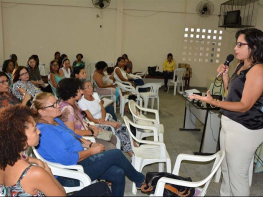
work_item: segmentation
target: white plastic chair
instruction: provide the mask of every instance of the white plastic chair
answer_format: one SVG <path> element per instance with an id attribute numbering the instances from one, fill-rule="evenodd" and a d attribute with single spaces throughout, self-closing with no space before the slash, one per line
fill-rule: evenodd
<path id="1" fill-rule="evenodd" d="M 145 78 L 148 72 L 148 70 L 147 68 L 145 72 L 139 72 L 134 75 L 140 76 L 142 79 L 146 79 Z"/>
<path id="2" fill-rule="evenodd" d="M 48 81 L 48 83 L 51 87 L 53 93 L 56 99 L 58 99 L 57 95 L 56 88 L 53 86 L 51 81 Z"/>
<path id="3" fill-rule="evenodd" d="M 176 95 L 176 90 L 177 86 L 178 86 L 178 93 L 180 89 L 180 85 L 179 87 L 178 85 L 181 84 L 182 91 L 183 93 L 183 78 L 185 71 L 186 73 L 186 68 L 176 68 L 174 72 L 173 80 L 169 80 L 168 85 L 168 89 L 167 94 L 169 91 L 170 85 L 173 84 L 174 84 L 174 95 Z M 175 77 L 176 75 L 177 77 Z M 176 80 L 174 79 L 176 78 Z"/>
<path id="4" fill-rule="evenodd" d="M 164 170 L 164 165 L 162 164 L 166 163 L 166 168 L 167 172 L 171 173 L 171 162 L 170 157 L 166 149 L 166 145 L 164 143 L 160 142 L 150 141 L 144 140 L 140 140 L 134 136 L 130 130 L 130 125 L 134 126 L 135 128 L 144 129 L 152 129 L 156 134 L 158 130 L 154 127 L 146 126 L 139 125 L 132 122 L 127 118 L 129 117 L 124 116 L 124 121 L 130 135 L 130 141 L 133 142 L 133 139 L 137 144 L 144 143 L 138 147 L 135 147 L 133 143 L 131 143 L 133 152 L 134 152 L 134 156 L 132 158 L 132 164 L 137 171 L 141 172 L 144 166 L 155 163 L 159 163 L 159 172 L 163 172 Z M 135 183 L 133 183 L 132 193 L 134 194 L 138 193 L 136 188 Z"/>
<path id="5" fill-rule="evenodd" d="M 121 82 L 116 81 L 117 87 L 119 88 L 120 96 L 120 113 L 122 118 L 124 114 L 124 108 L 125 104 L 130 100 L 128 100 L 129 94 L 122 95 L 124 94 L 121 93 L 126 92 L 130 92 L 128 93 L 133 94 L 137 96 L 137 102 L 140 102 L 140 105 L 142 105 L 142 98 L 140 96 L 139 92 L 137 91 L 136 90 L 133 86 L 129 85 L 122 84 Z"/>
<path id="6" fill-rule="evenodd" d="M 144 102 L 144 107 L 147 108 L 148 108 L 148 104 L 149 98 L 152 99 L 151 107 L 153 110 L 154 102 L 155 98 L 157 101 L 157 108 L 159 111 L 159 88 L 163 85 L 160 83 L 146 83 L 145 85 L 139 86 L 136 87 L 136 90 L 139 91 L 139 88 L 150 88 L 150 91 L 148 92 L 139 92 L 140 96 L 143 98 Z"/>
<path id="7" fill-rule="evenodd" d="M 154 141 L 164 142 L 163 141 L 164 128 L 163 124 L 160 124 L 159 118 L 159 114 L 158 110 L 145 108 L 140 107 L 137 103 L 132 100 L 130 100 L 129 103 L 129 108 L 131 113 L 133 117 L 133 122 L 140 125 L 149 126 L 153 126 L 158 129 L 156 135 L 153 130 L 147 129 L 137 129 L 136 132 L 136 138 L 141 139 L 145 137 L 154 136 Z M 141 114 L 138 114 L 139 111 L 143 112 L 144 111 L 151 112 L 149 113 L 154 113 L 155 117 L 154 119 L 147 118 L 147 117 Z"/>
<path id="8" fill-rule="evenodd" d="M 178 175 L 179 175 L 179 171 L 181 163 L 184 160 L 198 162 L 206 162 L 210 161 L 215 160 L 210 174 L 204 179 L 200 181 L 195 182 L 191 182 L 173 179 L 164 177 L 160 179 L 159 178 L 155 192 L 153 196 L 163 196 L 163 192 L 165 184 L 167 183 L 184 186 L 188 187 L 192 187 L 196 188 L 196 192 L 194 196 L 205 196 L 209 185 L 213 177 L 221 165 L 222 162 L 225 156 L 225 151 L 222 150 L 210 156 L 200 156 L 183 154 L 179 154 L 176 160 L 175 165 L 173 170 L 173 174 Z M 199 186 L 203 186 L 202 188 Z"/>
<path id="9" fill-rule="evenodd" d="M 114 111 L 116 114 L 116 96 L 113 90 L 113 88 L 99 88 L 96 82 L 93 80 L 94 87 L 97 93 L 101 96 L 106 97 L 110 97 L 112 101 L 113 100 L 114 102 Z"/>
<path id="10" fill-rule="evenodd" d="M 53 175 L 76 179 L 80 181 L 80 186 L 72 187 L 64 187 L 64 188 L 66 192 L 67 193 L 80 190 L 85 187 L 91 184 L 91 181 L 88 175 L 84 173 L 83 167 L 80 165 L 64 165 L 57 163 L 51 162 L 46 160 L 40 155 L 35 147 L 32 147 L 33 152 L 37 159 L 39 159 L 43 161 L 44 162 L 46 162 L 52 171 Z"/>
<path id="11" fill-rule="evenodd" d="M 39 66 L 40 75 L 42 76 L 46 76 L 45 64 L 39 64 L 38 68 Z"/>

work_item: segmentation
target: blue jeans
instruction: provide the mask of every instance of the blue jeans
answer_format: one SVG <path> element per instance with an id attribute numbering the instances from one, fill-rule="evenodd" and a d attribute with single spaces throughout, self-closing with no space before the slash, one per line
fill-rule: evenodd
<path id="1" fill-rule="evenodd" d="M 144 175 L 134 169 L 134 168 L 120 150 L 116 149 L 114 150 L 110 150 L 97 154 L 91 156 L 85 159 L 78 163 L 83 166 L 85 172 L 90 178 L 93 181 L 97 179 L 103 179 L 112 182 L 112 188 L 111 186 L 113 196 L 123 196 L 125 187 L 125 175 L 132 181 L 136 183 L 137 186 L 139 186 L 143 183 L 144 179 Z"/>
<path id="2" fill-rule="evenodd" d="M 164 76 L 164 83 L 165 87 L 167 87 L 168 79 L 172 79 L 174 74 L 173 72 L 169 72 L 169 73 L 166 71 L 163 72 Z"/>
<path id="3" fill-rule="evenodd" d="M 116 115 L 114 111 L 114 107 L 111 105 L 107 106 L 105 109 L 106 113 L 107 113 L 111 114 L 112 118 L 116 121 L 117 121 L 117 119 Z"/>

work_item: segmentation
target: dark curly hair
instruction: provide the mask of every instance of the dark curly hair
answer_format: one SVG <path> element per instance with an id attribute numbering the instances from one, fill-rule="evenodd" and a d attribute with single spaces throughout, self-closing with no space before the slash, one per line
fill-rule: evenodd
<path id="1" fill-rule="evenodd" d="M 83 59 L 83 55 L 80 53 L 76 55 L 76 57 L 77 59 L 80 54 L 81 58 L 82 59 Z"/>
<path id="2" fill-rule="evenodd" d="M 77 66 L 79 67 L 73 67 L 73 73 L 72 71 L 71 76 L 72 78 L 76 78 L 76 74 L 79 74 L 82 69 L 86 70 L 85 69 L 85 68 L 81 66 Z"/>
<path id="3" fill-rule="evenodd" d="M 80 80 L 76 78 L 65 78 L 61 80 L 60 80 L 57 87 L 57 93 L 59 98 L 65 101 L 66 101 L 71 98 L 73 98 L 78 95 L 77 94 L 79 89 L 83 89 L 83 86 Z"/>
<path id="4" fill-rule="evenodd" d="M 96 63 L 95 66 L 97 70 L 101 71 L 106 67 L 108 66 L 106 62 L 102 61 L 100 61 Z"/>
<path id="5" fill-rule="evenodd" d="M 240 35 L 243 34 L 245 37 L 246 42 L 248 43 L 248 47 L 249 47 L 251 51 L 249 55 L 248 59 L 251 60 L 253 65 L 257 63 L 263 63 L 263 33 L 261 30 L 254 28 L 247 28 L 249 29 L 244 29 L 237 31 L 235 36 L 236 40 L 237 40 Z"/>
<path id="6" fill-rule="evenodd" d="M 7 61 L 6 59 L 3 63 L 2 70 L 3 72 L 7 72 L 7 69 L 9 62 L 12 62 L 14 66 L 15 69 L 15 62 L 13 60 L 9 59 Z"/>
<path id="7" fill-rule="evenodd" d="M 28 70 L 26 71 L 29 72 L 27 67 L 23 66 L 19 66 L 14 69 L 12 74 L 13 76 L 12 75 L 13 79 L 12 77 L 13 83 L 14 83 L 18 81 L 20 76 L 20 71 L 24 69 Z"/>
<path id="8" fill-rule="evenodd" d="M 30 117 L 34 117 L 34 114 L 32 110 L 26 106 L 18 105 L 18 104 L 13 106 L 11 105 L 0 109 L 0 151 L 1 155 L 0 160 L 0 169 L 5 170 L 6 166 L 8 165 L 12 166 L 21 158 L 20 153 L 25 150 L 27 143 L 27 136 L 25 135 L 26 123 L 30 121 Z"/>

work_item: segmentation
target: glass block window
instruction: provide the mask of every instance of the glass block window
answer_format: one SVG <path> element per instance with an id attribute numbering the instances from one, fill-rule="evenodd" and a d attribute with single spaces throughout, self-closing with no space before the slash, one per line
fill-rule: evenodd
<path id="1" fill-rule="evenodd" d="M 186 27 L 183 36 L 184 38 L 182 54 L 182 61 L 186 60 L 190 62 L 192 61 L 196 62 L 215 63 L 219 63 L 220 54 L 219 54 L 221 50 L 223 37 L 223 32 L 222 30 L 212 29 L 196 28 Z"/>

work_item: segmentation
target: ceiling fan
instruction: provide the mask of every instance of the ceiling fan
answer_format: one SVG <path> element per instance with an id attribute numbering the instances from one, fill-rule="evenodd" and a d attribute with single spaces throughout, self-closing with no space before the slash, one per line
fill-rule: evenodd
<path id="1" fill-rule="evenodd" d="M 207 0 L 202 0 L 204 1 L 199 2 L 196 8 L 196 11 L 199 16 L 203 17 L 207 17 L 213 14 L 214 10 L 214 5 L 211 1 Z"/>
<path id="2" fill-rule="evenodd" d="M 102 9 L 103 9 L 109 6 L 109 5 L 111 1 L 112 0 L 92 0 L 93 5 L 97 8 Z"/>

